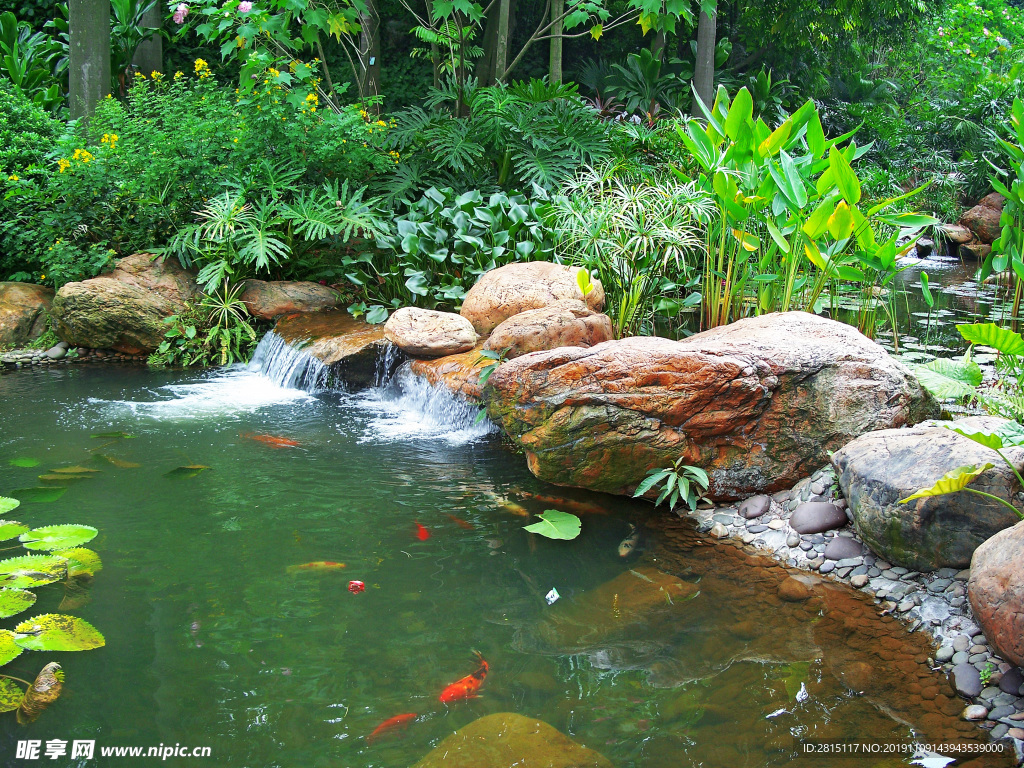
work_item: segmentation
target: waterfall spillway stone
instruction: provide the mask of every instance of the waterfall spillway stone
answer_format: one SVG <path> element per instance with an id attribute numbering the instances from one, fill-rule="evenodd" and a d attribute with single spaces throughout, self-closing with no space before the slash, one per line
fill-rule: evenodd
<path id="1" fill-rule="evenodd" d="M 333 378 L 330 367 L 301 348 L 288 343 L 274 332 L 270 330 L 260 342 L 249 365 L 249 369 L 261 373 L 277 385 L 312 392 L 322 391 L 332 388 Z"/>

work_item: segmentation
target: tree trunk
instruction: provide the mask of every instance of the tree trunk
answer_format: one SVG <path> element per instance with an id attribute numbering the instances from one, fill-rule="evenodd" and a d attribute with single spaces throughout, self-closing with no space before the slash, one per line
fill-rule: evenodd
<path id="1" fill-rule="evenodd" d="M 561 83 L 563 75 L 562 65 L 563 61 L 563 21 L 558 18 L 564 13 L 564 0 L 552 0 L 551 7 L 551 19 L 559 19 L 555 21 L 551 29 L 549 68 L 549 75 L 551 83 Z"/>
<path id="2" fill-rule="evenodd" d="M 98 102 L 111 92 L 110 0 L 69 0 L 69 30 L 70 42 L 69 65 L 69 93 L 70 111 L 72 118 L 86 118 L 92 115 Z"/>
<path id="3" fill-rule="evenodd" d="M 372 98 L 380 95 L 380 18 L 377 12 L 375 0 L 367 0 L 365 13 L 360 15 L 359 59 L 361 83 L 361 92 L 364 98 Z"/>
<path id="4" fill-rule="evenodd" d="M 485 22 L 481 44 L 484 53 L 477 61 L 475 67 L 475 75 L 480 85 L 485 86 L 492 85 L 495 77 L 495 60 L 497 44 L 498 18 L 496 14 L 490 14 Z"/>
<path id="5" fill-rule="evenodd" d="M 503 80 L 508 62 L 509 27 L 511 0 L 499 0 L 498 13 L 497 36 L 495 51 L 494 78 L 495 82 Z"/>
<path id="6" fill-rule="evenodd" d="M 696 95 L 691 108 L 691 115 L 698 116 L 702 115 L 696 97 L 697 95 L 707 106 L 711 106 L 714 95 L 714 73 L 716 37 L 717 10 L 710 15 L 702 12 L 699 17 L 697 35 L 697 47 L 694 77 L 692 83 Z"/>
<path id="7" fill-rule="evenodd" d="M 133 62 L 140 72 L 148 77 L 154 71 L 163 73 L 163 37 L 159 34 L 155 34 L 147 40 L 142 42 L 137 49 Z M 151 28 L 161 28 L 163 19 L 162 5 L 158 3 L 143 15 L 142 22 L 143 26 Z"/>

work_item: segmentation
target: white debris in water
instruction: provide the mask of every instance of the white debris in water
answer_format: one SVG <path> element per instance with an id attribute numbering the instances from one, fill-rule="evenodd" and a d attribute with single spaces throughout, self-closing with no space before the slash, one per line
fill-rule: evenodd
<path id="1" fill-rule="evenodd" d="M 548 605 L 554 604 L 560 597 L 560 596 L 556 589 L 552 588 L 545 596 L 545 599 Z"/>
<path id="2" fill-rule="evenodd" d="M 807 691 L 805 683 L 801 682 L 800 689 L 796 694 L 795 698 L 798 703 L 801 703 L 805 701 L 809 698 L 809 692 Z"/>

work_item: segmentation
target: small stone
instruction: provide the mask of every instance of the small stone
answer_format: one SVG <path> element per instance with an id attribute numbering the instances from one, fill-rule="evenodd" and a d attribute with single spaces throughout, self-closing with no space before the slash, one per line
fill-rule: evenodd
<path id="1" fill-rule="evenodd" d="M 913 600 L 905 599 L 898 604 L 897 609 L 899 612 L 904 613 L 912 609 L 915 604 Z M 948 662 L 948 659 L 943 660 Z M 950 659 L 952 655 L 951 653 Z"/>
<path id="2" fill-rule="evenodd" d="M 970 638 L 965 635 L 960 635 L 953 639 L 953 645 L 954 651 L 958 652 L 967 651 L 970 646 Z"/>
<path id="3" fill-rule="evenodd" d="M 975 639 L 975 643 L 968 649 L 969 653 L 975 654 L 976 653 L 980 653 L 988 651 L 987 644 L 977 642 L 977 639 Z"/>
<path id="4" fill-rule="evenodd" d="M 968 581 L 970 574 L 970 568 L 960 571 L 955 574 L 954 579 L 961 581 Z"/>
<path id="5" fill-rule="evenodd" d="M 741 535 L 741 541 L 745 544 L 750 544 L 755 541 L 757 537 L 755 533 L 748 532 Z"/>
<path id="6" fill-rule="evenodd" d="M 812 541 L 806 540 L 802 540 L 799 545 L 802 550 L 806 552 L 811 550 L 815 547 Z"/>
<path id="7" fill-rule="evenodd" d="M 771 498 L 779 504 L 783 504 L 789 501 L 792 497 L 792 492 L 787 490 L 785 491 L 781 491 L 773 494 Z"/>
<path id="8" fill-rule="evenodd" d="M 739 507 L 738 514 L 745 519 L 753 519 L 761 516 L 769 511 L 771 501 L 770 497 L 763 495 L 758 495 L 745 500 Z"/>
<path id="9" fill-rule="evenodd" d="M 849 537 L 837 536 L 830 541 L 827 546 L 825 552 L 825 558 L 833 560 L 842 560 L 850 558 L 860 557 L 863 553 L 863 548 L 858 542 Z"/>
<path id="10" fill-rule="evenodd" d="M 1020 740 L 1024 740 L 1024 729 L 1015 727 L 1011 728 L 1008 728 L 1006 735 L 1012 738 Z"/>
<path id="11" fill-rule="evenodd" d="M 715 538 L 722 539 L 728 537 L 729 533 L 727 528 L 720 522 L 715 522 L 712 526 L 709 532 L 709 535 Z"/>
<path id="12" fill-rule="evenodd" d="M 976 705 L 970 705 L 965 708 L 961 714 L 962 719 L 969 721 L 979 721 L 985 719 L 988 714 L 988 710 L 984 706 Z"/>
<path id="13" fill-rule="evenodd" d="M 927 590 L 935 594 L 942 594 L 951 582 L 947 579 L 936 579 L 927 585 Z"/>
<path id="14" fill-rule="evenodd" d="M 935 652 L 935 659 L 937 662 L 944 663 L 951 660 L 955 652 L 952 646 L 942 646 Z"/>
<path id="15" fill-rule="evenodd" d="M 1013 668 L 1004 673 L 999 683 L 1000 690 L 1010 694 L 1016 694 L 1024 683 L 1024 673 L 1018 668 Z"/>
<path id="16" fill-rule="evenodd" d="M 797 534 L 791 533 L 787 538 L 786 542 L 788 547 L 793 548 L 800 546 L 801 543 L 800 538 Z"/>
<path id="17" fill-rule="evenodd" d="M 823 557 L 818 557 L 808 562 L 808 567 L 814 570 L 818 570 L 822 565 L 825 562 Z"/>
<path id="18" fill-rule="evenodd" d="M 866 574 L 860 574 L 852 576 L 851 581 L 851 585 L 856 588 L 860 589 L 867 585 L 869 579 Z"/>
<path id="19" fill-rule="evenodd" d="M 819 567 L 819 572 L 825 574 L 832 572 L 835 568 L 835 561 L 826 561 Z"/>
<path id="20" fill-rule="evenodd" d="M 996 706 L 990 711 L 988 717 L 992 720 L 999 720 L 1013 714 L 1015 710 L 1012 706 L 1004 705 Z"/>
<path id="21" fill-rule="evenodd" d="M 992 740 L 998 740 L 1007 735 L 1010 727 L 1005 724 L 999 723 L 991 730 L 990 735 Z"/>
<path id="22" fill-rule="evenodd" d="M 989 658 L 989 654 L 986 652 L 981 653 L 970 654 L 968 660 L 969 663 L 974 664 L 978 664 L 984 662 Z"/>
<path id="23" fill-rule="evenodd" d="M 876 578 L 881 575 L 881 571 L 875 566 L 871 566 L 868 570 L 868 575 L 872 578 Z"/>
<path id="24" fill-rule="evenodd" d="M 734 521 L 734 517 L 730 515 L 726 515 L 720 513 L 714 514 L 712 519 L 722 524 L 727 526 L 732 525 Z"/>
<path id="25" fill-rule="evenodd" d="M 757 534 L 768 530 L 768 526 L 762 524 L 758 524 L 747 527 L 748 532 L 752 534 Z"/>
<path id="26" fill-rule="evenodd" d="M 951 669 L 949 676 L 949 680 L 953 689 L 959 695 L 971 699 L 977 696 L 981 693 L 982 689 L 980 674 L 976 668 L 966 663 L 959 663 Z"/>
<path id="27" fill-rule="evenodd" d="M 968 664 L 969 655 L 965 650 L 960 652 L 956 652 L 951 659 L 951 663 L 959 665 L 960 664 Z"/>
<path id="28" fill-rule="evenodd" d="M 813 593 L 812 586 L 804 581 L 810 577 L 801 578 L 790 576 L 785 579 L 779 586 L 777 591 L 780 598 L 788 602 L 801 602 L 808 599 Z"/>
<path id="29" fill-rule="evenodd" d="M 773 519 L 768 523 L 768 527 L 773 530 L 780 530 L 786 526 L 786 521 L 779 519 Z"/>
<path id="30" fill-rule="evenodd" d="M 991 700 L 1001 693 L 998 688 L 994 686 L 988 686 L 980 692 L 979 696 Z"/>

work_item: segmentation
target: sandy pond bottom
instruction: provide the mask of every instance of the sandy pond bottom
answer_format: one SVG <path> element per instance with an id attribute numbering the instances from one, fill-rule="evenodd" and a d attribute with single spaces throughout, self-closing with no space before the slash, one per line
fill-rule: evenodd
<path id="1" fill-rule="evenodd" d="M 0 496 L 47 484 L 36 477 L 61 466 L 82 465 L 99 470 L 52 502 L 26 501 L 14 516 L 27 524 L 86 523 L 101 529 L 92 545 L 105 561 L 85 604 L 73 611 L 106 633 L 107 647 L 86 653 L 23 654 L 7 671 L 30 678 L 52 657 L 65 665 L 65 696 L 35 724 L 20 728 L 9 714 L 0 718 L 0 766 L 33 764 L 14 760 L 17 739 L 93 739 L 100 746 L 176 744 L 211 747 L 212 760 L 169 759 L 164 765 L 361 768 L 412 766 L 450 733 L 490 713 L 512 712 L 541 719 L 623 768 L 943 765 L 945 761 L 912 763 L 909 754 L 870 757 L 803 756 L 800 740 L 987 744 L 984 734 L 956 717 L 964 706 L 925 664 L 931 648 L 861 595 L 823 582 L 806 601 L 786 602 L 778 594 L 786 569 L 698 535 L 690 522 L 641 504 L 547 487 L 529 476 L 523 461 L 483 427 L 423 417 L 423 391 L 311 395 L 277 386 L 249 371 L 186 374 L 81 365 L 0 375 Z M 503 497 L 530 511 L 585 508 L 582 536 L 571 542 L 551 542 L 521 530 L 526 520 Z M 491 664 L 480 698 L 446 707 L 436 700 L 443 687 L 474 670 L 474 649 Z M 403 733 L 368 745 L 365 738 L 381 721 L 403 712 L 420 715 Z M 632 524 L 641 526 L 643 546 L 637 558 L 623 562 L 616 549 Z M 61 766 L 153 765 L 159 760 L 98 757 L 90 762 L 59 760 Z M 62 586 L 41 588 L 37 612 L 54 611 L 64 596 Z M 974 766 L 1009 766 L 1012 757 L 974 756 Z M 341 562 L 346 568 L 288 570 L 316 560 Z M 285 437 L 297 446 L 274 447 L 256 436 Z M 93 435 L 122 430 L 133 437 L 108 440 Z M 347 591 L 351 578 L 366 582 L 362 595 Z M 548 764 L 538 755 L 523 755 L 523 766 Z M 543 596 L 554 587 L 562 597 L 549 607 Z M 11 466 L 19 457 L 39 460 L 36 467 Z M 533 498 L 530 494 L 567 498 L 576 504 Z"/>

